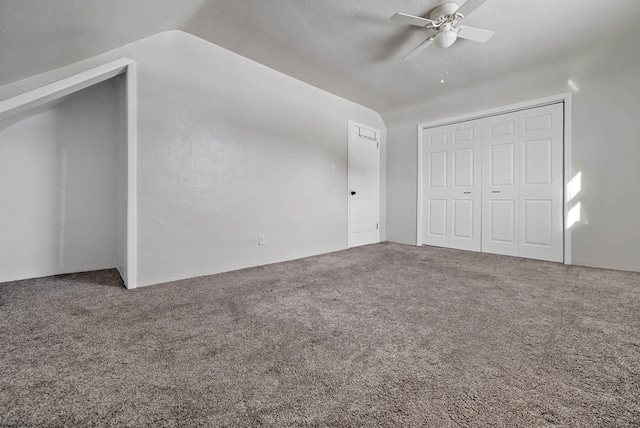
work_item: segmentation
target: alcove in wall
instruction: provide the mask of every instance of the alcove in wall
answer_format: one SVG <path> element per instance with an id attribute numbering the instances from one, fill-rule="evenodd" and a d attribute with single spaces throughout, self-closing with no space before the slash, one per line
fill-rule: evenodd
<path id="1" fill-rule="evenodd" d="M 81 73 L 0 102 L 0 282 L 75 272 L 117 268 L 128 288 L 136 287 L 135 204 L 135 62 L 123 59 Z"/>

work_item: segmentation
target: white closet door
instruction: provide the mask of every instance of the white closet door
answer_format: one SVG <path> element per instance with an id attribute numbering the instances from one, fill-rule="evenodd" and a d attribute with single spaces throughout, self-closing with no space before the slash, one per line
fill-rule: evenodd
<path id="1" fill-rule="evenodd" d="M 481 239 L 480 205 L 481 129 L 480 121 L 476 120 L 454 125 L 438 127 L 424 130 L 423 139 L 423 167 L 424 171 L 423 182 L 423 244 L 469 250 L 480 251 Z"/>
<path id="2" fill-rule="evenodd" d="M 557 104 L 483 119 L 482 251 L 492 253 L 563 262 L 563 158 L 563 118 L 562 105 Z"/>
<path id="3" fill-rule="evenodd" d="M 519 157 L 518 130 L 518 113 L 512 113 L 487 118 L 483 120 L 482 139 L 482 154 L 483 158 L 482 169 L 482 252 L 518 256 L 518 229 L 517 224 L 519 216 L 518 193 L 518 176 L 516 170 L 516 162 Z"/>
<path id="4" fill-rule="evenodd" d="M 519 256 L 543 260 L 562 262 L 564 253 L 563 236 L 563 112 L 561 103 L 520 112 L 520 175 L 520 190 L 519 199 L 521 216 L 520 229 Z"/>

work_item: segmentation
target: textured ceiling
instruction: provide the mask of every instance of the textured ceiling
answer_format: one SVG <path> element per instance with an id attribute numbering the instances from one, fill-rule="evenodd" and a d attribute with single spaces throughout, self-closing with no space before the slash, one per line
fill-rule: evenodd
<path id="1" fill-rule="evenodd" d="M 397 11 L 423 16 L 444 0 L 167 0 L 1 0 L 0 5 L 0 85 L 66 65 L 165 30 L 178 29 L 188 32 L 311 84 L 384 113 L 420 102 L 458 88 L 462 88 L 572 57 L 578 58 L 590 50 L 616 46 L 615 39 L 622 37 L 639 37 L 640 0 L 490 0 L 465 19 L 466 24 L 494 30 L 497 34 L 485 45 L 461 40 L 445 51 L 432 46 L 414 61 L 403 61 L 402 57 L 425 38 L 424 30 L 391 22 L 387 19 Z"/>

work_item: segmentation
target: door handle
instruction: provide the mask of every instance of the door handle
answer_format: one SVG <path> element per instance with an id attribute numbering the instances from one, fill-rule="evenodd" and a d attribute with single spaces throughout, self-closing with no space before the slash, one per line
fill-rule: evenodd
<path id="1" fill-rule="evenodd" d="M 471 194 L 471 192 L 469 191 L 467 191 L 462 193 L 466 194 Z"/>
<path id="2" fill-rule="evenodd" d="M 494 191 L 491 192 L 493 193 L 500 193 L 500 191 L 498 191 L 494 190 Z"/>
<path id="3" fill-rule="evenodd" d="M 356 192 L 355 191 L 351 191 L 351 195 L 356 195 Z"/>

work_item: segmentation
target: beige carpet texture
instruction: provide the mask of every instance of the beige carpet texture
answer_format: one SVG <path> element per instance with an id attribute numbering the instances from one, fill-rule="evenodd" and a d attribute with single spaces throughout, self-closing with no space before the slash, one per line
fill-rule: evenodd
<path id="1" fill-rule="evenodd" d="M 0 284 L 0 427 L 558 427 L 640 427 L 640 274 L 588 268 L 456 250 L 383 243 L 298 260 L 126 291 L 115 269 Z"/>

